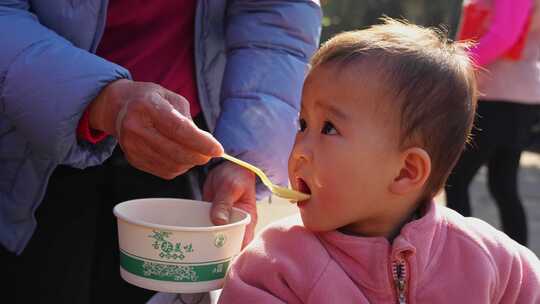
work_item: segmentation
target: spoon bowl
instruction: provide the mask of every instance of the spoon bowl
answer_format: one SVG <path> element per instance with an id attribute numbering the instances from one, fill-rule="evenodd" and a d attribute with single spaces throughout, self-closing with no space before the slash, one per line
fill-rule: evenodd
<path id="1" fill-rule="evenodd" d="M 246 162 L 224 153 L 222 156 L 223 158 L 243 167 L 248 169 L 256 174 L 261 180 L 266 187 L 274 194 L 282 198 L 287 199 L 292 202 L 296 202 L 306 200 L 310 198 L 310 195 L 294 190 L 284 187 L 278 186 L 273 184 L 262 170 L 257 167 L 250 164 Z"/>
<path id="2" fill-rule="evenodd" d="M 310 195 L 294 190 L 284 187 L 277 186 L 273 186 L 271 190 L 272 193 L 282 198 L 297 202 L 306 200 L 310 198 Z"/>

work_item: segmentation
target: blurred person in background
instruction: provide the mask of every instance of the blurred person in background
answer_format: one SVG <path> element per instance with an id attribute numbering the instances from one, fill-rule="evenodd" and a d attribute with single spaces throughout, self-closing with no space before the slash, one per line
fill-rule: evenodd
<path id="1" fill-rule="evenodd" d="M 469 50 L 470 55 L 479 67 L 478 76 L 480 96 L 475 125 L 472 135 L 472 144 L 466 148 L 449 178 L 445 189 L 448 206 L 466 216 L 471 216 L 469 187 L 480 166 L 487 165 L 489 190 L 499 209 L 503 231 L 523 245 L 527 245 L 527 219 L 518 190 L 518 174 L 521 154 L 530 143 L 531 137 L 531 128 L 536 119 L 540 106 L 540 21 L 537 16 L 540 9 L 540 0 L 471 0 L 464 2 L 461 25 L 458 35 L 459 40 L 469 39 L 476 40 L 477 44 Z"/>
<path id="2" fill-rule="evenodd" d="M 293 142 L 302 85 L 310 58 L 319 43 L 321 13 L 318 1 L 258 1 L 241 0 L 219 1 L 138 1 L 126 0 L 56 1 L 0 0 L 0 264 L 10 276 L 7 290 L 15 295 L 16 303 L 144 303 L 153 292 L 128 285 L 119 276 L 117 233 L 112 208 L 119 201 L 142 197 L 183 197 L 213 201 L 212 218 L 217 225 L 228 221 L 228 211 L 233 205 L 251 213 L 253 221 L 246 235 L 246 243 L 252 237 L 256 219 L 256 180 L 253 174 L 231 163 L 216 161 L 205 167 L 197 167 L 224 151 L 260 166 L 276 183 L 287 184 L 287 157 Z M 110 155 L 118 140 L 120 148 L 110 160 L 101 165 Z M 257 185 L 259 199 L 265 195 L 263 185 Z"/>

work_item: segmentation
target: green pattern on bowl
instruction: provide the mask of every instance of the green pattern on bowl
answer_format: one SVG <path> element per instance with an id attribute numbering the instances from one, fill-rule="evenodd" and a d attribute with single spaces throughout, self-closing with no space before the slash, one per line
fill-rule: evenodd
<path id="1" fill-rule="evenodd" d="M 230 262 L 232 258 L 220 261 L 216 261 L 202 264 L 198 263 L 164 263 L 160 261 L 144 258 L 133 255 L 121 250 L 120 253 L 120 264 L 123 269 L 133 274 L 143 277 L 155 280 L 177 282 L 201 282 L 215 280 L 224 278 Z"/>
<path id="2" fill-rule="evenodd" d="M 180 242 L 174 244 L 170 242 L 167 238 L 173 233 L 159 230 L 153 230 L 151 235 L 147 236 L 153 240 L 152 247 L 160 252 L 159 257 L 167 259 L 176 259 L 183 260 L 186 256 L 185 254 L 193 252 L 193 247 L 191 243 L 184 245 Z"/>

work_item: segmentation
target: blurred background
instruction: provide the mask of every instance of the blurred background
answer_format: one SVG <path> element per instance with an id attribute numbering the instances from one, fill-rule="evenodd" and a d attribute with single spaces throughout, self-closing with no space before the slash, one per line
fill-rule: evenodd
<path id="1" fill-rule="evenodd" d="M 450 37 L 454 36 L 458 26 L 462 1 L 454 0 L 343 0 L 323 0 L 321 2 L 324 11 L 322 36 L 320 41 L 325 41 L 334 35 L 345 30 L 358 29 L 377 23 L 379 18 L 384 15 L 395 18 L 405 18 L 413 23 L 428 26 L 440 26 L 448 30 Z"/>
<path id="2" fill-rule="evenodd" d="M 361 29 L 378 22 L 378 18 L 385 15 L 396 18 L 404 18 L 415 24 L 438 27 L 446 30 L 451 38 L 455 37 L 459 23 L 462 1 L 452 0 L 325 0 L 321 1 L 324 15 L 321 43 L 338 33 L 348 30 Z M 522 155 L 521 166 L 519 173 L 519 189 L 529 225 L 530 248 L 540 257 L 540 153 L 540 143 Z M 501 229 L 498 210 L 487 189 L 486 167 L 479 171 L 470 187 L 471 200 L 473 216 L 483 219 L 497 228 Z M 256 230 L 262 229 L 271 222 L 298 212 L 296 206 L 275 197 L 258 204 L 260 220 Z M 445 196 L 443 192 L 435 198 L 438 203 L 445 204 Z"/>

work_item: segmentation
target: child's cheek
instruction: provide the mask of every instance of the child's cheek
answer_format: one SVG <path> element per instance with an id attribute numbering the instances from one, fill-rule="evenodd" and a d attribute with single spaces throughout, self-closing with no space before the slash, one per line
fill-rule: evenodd
<path id="1" fill-rule="evenodd" d="M 319 190 L 323 188 L 325 183 L 324 184 L 322 180 L 322 176 L 323 176 L 319 170 L 318 170 L 314 173 L 313 180 L 314 186 Z"/>

